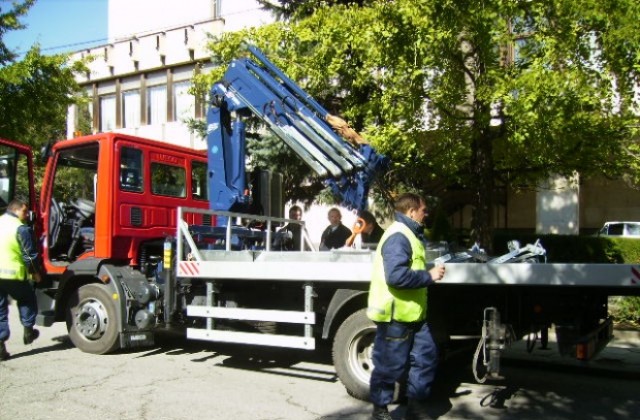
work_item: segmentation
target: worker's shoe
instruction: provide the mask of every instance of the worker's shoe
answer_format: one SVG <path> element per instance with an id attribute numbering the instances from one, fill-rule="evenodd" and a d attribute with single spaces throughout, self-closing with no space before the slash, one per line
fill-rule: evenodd
<path id="1" fill-rule="evenodd" d="M 39 330 L 35 329 L 32 327 L 24 327 L 23 343 L 26 345 L 30 344 L 39 337 Z"/>
<path id="2" fill-rule="evenodd" d="M 392 418 L 386 406 L 382 406 L 374 405 L 374 407 L 371 418 L 373 420 L 392 420 Z"/>
<path id="3" fill-rule="evenodd" d="M 428 414 L 427 405 L 425 401 L 409 399 L 405 416 L 405 420 L 429 420 L 433 418 Z"/>
<path id="4" fill-rule="evenodd" d="M 4 341 L 0 341 L 0 361 L 3 361 L 9 359 L 10 355 L 6 349 Z"/>

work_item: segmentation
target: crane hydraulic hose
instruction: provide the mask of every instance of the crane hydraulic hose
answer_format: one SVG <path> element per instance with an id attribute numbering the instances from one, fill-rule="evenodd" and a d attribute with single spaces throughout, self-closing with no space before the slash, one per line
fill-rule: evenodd
<path id="1" fill-rule="evenodd" d="M 506 334 L 506 327 L 500 321 L 500 314 L 496 307 L 490 307 L 484 309 L 484 315 L 481 338 L 474 354 L 472 370 L 475 378 L 478 383 L 484 383 L 487 378 L 496 379 L 502 379 L 499 374 L 500 368 L 500 357 L 504 346 Z M 483 365 L 486 369 L 485 375 L 481 378 L 478 376 L 477 368 L 479 357 L 481 350 L 483 354 Z"/>

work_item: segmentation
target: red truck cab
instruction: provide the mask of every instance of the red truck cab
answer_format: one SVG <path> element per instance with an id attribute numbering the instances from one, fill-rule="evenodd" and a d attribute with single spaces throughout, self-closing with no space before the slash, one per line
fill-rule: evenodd
<path id="1" fill-rule="evenodd" d="M 44 264 L 48 274 L 62 274 L 73 261 L 92 259 L 126 262 L 132 266 L 139 266 L 144 258 L 161 255 L 162 242 L 166 236 L 175 234 L 176 210 L 179 206 L 208 208 L 207 167 L 206 153 L 165 143 L 114 133 L 104 133 L 57 142 L 50 150 L 40 197 L 40 218 L 43 222 L 42 242 Z"/>
<path id="2" fill-rule="evenodd" d="M 57 321 L 66 321 L 74 344 L 85 351 L 96 353 L 106 352 L 118 345 L 125 347 L 136 344 L 129 337 L 141 337 L 140 344 L 149 343 L 152 335 L 139 333 L 141 326 L 153 325 L 152 315 L 136 324 L 135 315 L 146 316 L 147 294 L 156 299 L 163 293 L 146 280 L 157 277 L 162 270 L 163 245 L 166 238 L 176 236 L 177 207 L 208 208 L 208 172 L 206 152 L 147 139 L 115 133 L 102 133 L 57 142 L 45 151 L 46 167 L 40 195 L 38 219 L 42 227 L 38 230 L 46 276 L 38 291 L 38 325 L 50 325 Z M 110 309 L 93 315 L 95 297 L 85 295 L 96 291 L 96 283 L 104 286 L 111 293 L 122 297 L 119 304 L 107 303 Z M 207 220 L 202 214 L 195 214 L 190 222 L 207 225 L 215 224 L 215 220 Z M 95 315 L 101 320 L 99 327 L 93 328 L 88 321 Z M 115 317 L 118 327 L 105 329 L 108 321 Z"/>

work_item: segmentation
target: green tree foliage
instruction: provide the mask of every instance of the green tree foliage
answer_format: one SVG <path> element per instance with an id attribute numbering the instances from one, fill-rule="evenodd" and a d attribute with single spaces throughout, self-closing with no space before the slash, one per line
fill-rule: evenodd
<path id="1" fill-rule="evenodd" d="M 306 165 L 290 148 L 274 135 L 252 135 L 247 140 L 247 152 L 250 157 L 250 170 L 255 169 L 264 169 L 283 174 L 283 191 L 284 197 L 292 200 L 303 202 L 310 205 L 324 189 L 324 186 L 320 180 L 307 176 L 308 172 Z"/>
<path id="2" fill-rule="evenodd" d="M 305 2 L 299 20 L 291 10 L 291 21 L 225 35 L 210 42 L 214 61 L 224 65 L 238 54 L 241 41 L 251 41 L 331 112 L 342 116 L 394 162 L 387 179 L 399 189 L 412 188 L 439 197 L 451 212 L 464 205 L 474 206 L 473 238 L 489 249 L 496 192 L 501 188 L 535 188 L 551 175 L 568 175 L 578 171 L 584 176 L 600 174 L 637 180 L 639 151 L 634 136 L 637 125 L 638 97 L 636 87 L 640 79 L 640 4 L 634 0 L 552 0 L 536 2 L 511 0 L 489 2 L 480 0 L 427 2 L 406 0 L 382 1 L 364 2 Z M 220 78 L 225 66 L 208 76 L 209 82 Z"/>
<path id="3" fill-rule="evenodd" d="M 62 54 L 46 56 L 41 54 L 39 45 L 34 45 L 21 60 L 16 60 L 16 54 L 8 50 L 1 37 L 8 31 L 24 28 L 19 19 L 27 13 L 36 0 L 24 0 L 24 1 L 12 3 L 11 9 L 5 12 L 0 8 L 0 137 L 14 140 L 33 146 L 36 150 L 48 141 L 65 137 L 66 119 L 68 106 L 82 101 L 80 89 L 74 78 L 74 73 L 87 70 L 84 62 L 69 63 L 69 56 Z"/>
<path id="4" fill-rule="evenodd" d="M 21 60 L 17 60 L 17 55 L 6 47 L 3 41 L 4 34 L 12 30 L 19 30 L 25 27 L 20 21 L 36 0 L 13 1 L 9 9 L 4 8 L 9 2 L 0 3 L 0 137 L 20 142 L 33 147 L 37 156 L 41 146 L 50 141 L 66 137 L 66 121 L 68 106 L 87 100 L 82 97 L 80 88 L 74 77 L 75 72 L 86 71 L 85 62 L 69 63 L 69 56 L 62 54 L 48 56 L 42 55 L 38 45 L 34 45 Z M 22 177 L 18 179 L 21 189 L 26 191 L 28 179 Z M 41 168 L 36 165 L 36 184 L 41 182 Z M 72 177 L 69 177 L 69 190 L 73 189 Z"/>
<path id="5" fill-rule="evenodd" d="M 318 7 L 325 7 L 339 5 L 347 5 L 362 6 L 375 3 L 376 0 L 288 0 L 280 0 L 276 1 L 268 0 L 257 0 L 257 3 L 261 4 L 264 9 L 273 13 L 277 19 L 284 20 L 299 20 L 308 17 L 313 14 Z"/>
<path id="6" fill-rule="evenodd" d="M 38 46 L 34 46 L 26 55 L 22 61 L 15 62 L 0 68 L 0 136 L 38 147 L 49 141 L 65 137 L 67 109 L 69 105 L 78 103 L 80 91 L 74 77 L 74 72 L 84 68 L 84 64 L 78 63 L 69 66 L 67 55 L 58 55 L 46 56 L 41 54 Z"/>
<path id="7" fill-rule="evenodd" d="M 36 0 L 24 0 L 20 2 L 12 2 L 10 8 L 7 7 L 8 1 L 5 1 L 4 4 L 0 4 L 0 67 L 12 61 L 16 58 L 16 54 L 8 49 L 3 40 L 4 35 L 9 31 L 23 29 L 24 25 L 18 20 L 21 16 L 25 15 Z"/>
<path id="8" fill-rule="evenodd" d="M 626 296 L 622 297 L 612 298 L 613 302 L 609 305 L 611 306 L 610 313 L 618 323 L 624 326 L 637 328 L 640 324 L 640 297 L 636 296 Z"/>

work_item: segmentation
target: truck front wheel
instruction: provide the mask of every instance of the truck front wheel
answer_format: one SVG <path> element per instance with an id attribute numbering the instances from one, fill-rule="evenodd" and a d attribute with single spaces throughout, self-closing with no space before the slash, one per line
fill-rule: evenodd
<path id="1" fill-rule="evenodd" d="M 119 346 L 116 310 L 115 303 L 108 292 L 99 284 L 88 284 L 79 288 L 69 301 L 67 309 L 67 327 L 70 339 L 76 347 L 85 352 L 95 354 L 105 354 L 116 350 Z"/>
<path id="2" fill-rule="evenodd" d="M 361 309 L 350 316 L 343 322 L 336 333 L 333 344 L 333 360 L 337 375 L 345 387 L 349 395 L 361 400 L 369 400 L 369 379 L 373 369 L 372 352 L 376 329 L 375 324 L 366 317 L 366 309 Z"/>

